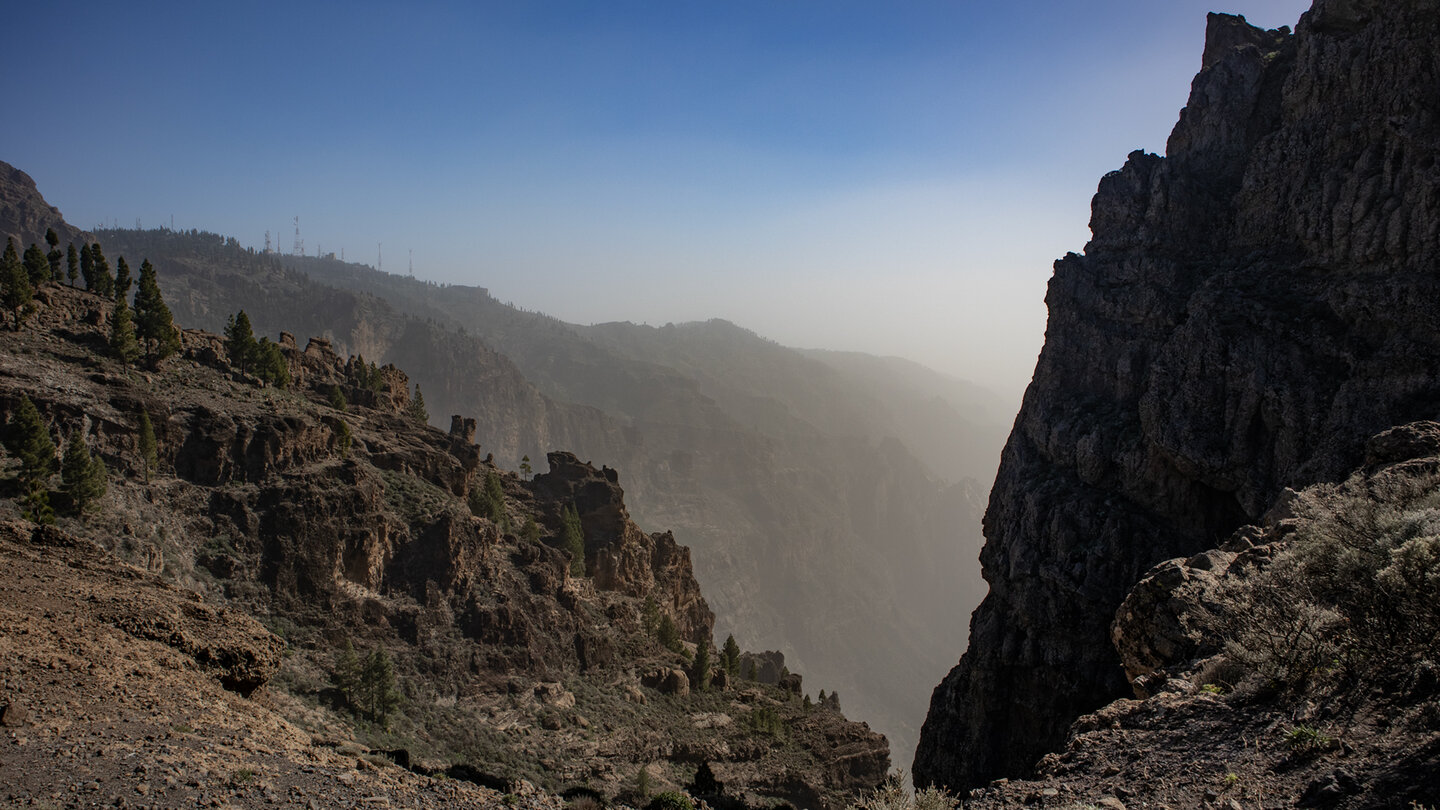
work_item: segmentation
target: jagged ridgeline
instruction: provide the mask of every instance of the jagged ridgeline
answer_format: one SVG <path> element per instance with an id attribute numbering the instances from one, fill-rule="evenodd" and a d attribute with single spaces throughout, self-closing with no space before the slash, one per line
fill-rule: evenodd
<path id="1" fill-rule="evenodd" d="M 117 300 L 41 279 L 19 327 L 0 334 L 0 411 L 8 430 L 0 504 L 0 588 L 23 595 L 3 607 L 0 717 L 25 740 L 0 765 L 0 780 L 18 795 L 45 797 L 51 784 L 116 785 L 179 804 L 219 795 L 243 802 L 282 796 L 321 803 L 380 795 L 486 802 L 485 786 L 514 791 L 522 779 L 556 794 L 575 788 L 642 806 L 653 792 L 688 790 L 723 805 L 836 807 L 882 780 L 889 763 L 885 738 L 842 716 L 837 699 L 814 703 L 778 657 L 713 643 L 714 618 L 693 575 L 689 552 L 668 533 L 645 533 L 629 518 L 617 472 L 553 451 L 543 473 L 503 471 L 474 443 L 475 420 L 455 417 L 449 432 L 425 424 L 402 370 L 336 354 L 327 340 L 250 335 L 235 312 L 226 336 L 171 327 L 175 355 L 123 356 L 113 341 Z M 103 754 L 57 762 L 81 737 Z M 31 508 L 38 492 L 50 501 L 48 515 Z M 26 460 L 48 454 L 54 469 Z"/>

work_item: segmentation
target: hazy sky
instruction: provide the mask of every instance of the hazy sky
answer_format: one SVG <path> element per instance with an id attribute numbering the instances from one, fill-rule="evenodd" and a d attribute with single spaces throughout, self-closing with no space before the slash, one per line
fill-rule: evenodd
<path id="1" fill-rule="evenodd" d="M 0 76 L 7 101 L 0 157 L 28 172 L 72 223 L 194 227 L 223 233 L 260 248 L 266 231 L 289 252 L 298 214 L 305 246 L 373 264 L 383 242 L 383 269 L 404 273 L 411 250 L 416 277 L 486 286 L 499 298 L 579 323 L 627 319 L 654 324 L 723 317 L 787 344 L 897 354 L 1016 393 L 1029 377 L 1044 334 L 1044 288 L 1054 259 L 1086 243 L 1089 200 L 1100 177 L 1137 147 L 1160 153 L 1199 66 L 1207 10 L 1241 13 L 1258 25 L 1293 25 L 1310 0 L 913 1 L 909 0 L 598 0 L 449 3 L 115 3 L 23 3 L 6 10 Z"/>

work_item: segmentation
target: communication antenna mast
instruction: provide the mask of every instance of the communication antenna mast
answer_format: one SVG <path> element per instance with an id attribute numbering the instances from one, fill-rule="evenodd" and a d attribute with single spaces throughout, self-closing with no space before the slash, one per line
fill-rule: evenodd
<path id="1" fill-rule="evenodd" d="M 300 256 L 304 256 L 304 251 L 303 242 L 300 235 L 299 217 L 297 214 L 294 219 L 295 234 L 293 248 L 293 255 Z"/>
<path id="2" fill-rule="evenodd" d="M 409 276 L 413 278 L 413 249 L 407 249 L 409 256 L 409 270 L 408 272 Z"/>
<path id="3" fill-rule="evenodd" d="M 377 271 L 383 268 L 381 248 L 383 243 L 377 241 L 377 263 L 376 267 Z"/>
<path id="4" fill-rule="evenodd" d="M 265 233 L 264 254 L 270 254 L 272 250 L 271 233 L 268 229 Z"/>

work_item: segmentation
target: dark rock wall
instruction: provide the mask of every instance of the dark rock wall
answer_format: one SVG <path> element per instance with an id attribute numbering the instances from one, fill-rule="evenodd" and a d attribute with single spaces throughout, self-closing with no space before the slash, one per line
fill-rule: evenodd
<path id="1" fill-rule="evenodd" d="M 1039 756 L 1061 744 L 1072 719 L 1130 691 L 1106 631 L 1127 592 L 1152 564 L 1206 549 L 1264 511 L 1283 487 L 1339 478 L 1362 459 L 1365 439 L 1391 425 L 1436 415 L 1440 402 L 1440 325 L 1436 315 L 1440 188 L 1440 5 L 1432 0 L 1320 0 L 1291 34 L 1258 30 L 1236 17 L 1211 14 L 1203 65 L 1163 158 L 1138 152 L 1101 182 L 1092 205 L 1092 243 L 1058 262 L 1049 288 L 1046 344 L 1004 455 L 985 519 L 984 574 L 991 592 L 972 618 L 969 650 L 934 693 L 914 765 L 915 781 L 963 789 L 1027 771 Z"/>

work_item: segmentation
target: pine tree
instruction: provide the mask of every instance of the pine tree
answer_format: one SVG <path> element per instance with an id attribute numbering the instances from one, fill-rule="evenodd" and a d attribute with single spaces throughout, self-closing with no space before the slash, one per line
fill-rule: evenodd
<path id="1" fill-rule="evenodd" d="M 279 388 L 288 388 L 291 381 L 289 364 L 278 344 L 272 342 L 266 337 L 262 337 L 255 346 L 256 365 L 255 374 L 268 383 Z"/>
<path id="2" fill-rule="evenodd" d="M 533 516 L 527 516 L 526 521 L 521 530 L 520 535 L 522 538 L 530 542 L 539 542 L 541 535 L 541 530 L 539 524 L 535 522 Z"/>
<path id="3" fill-rule="evenodd" d="M 571 505 L 567 505 L 562 510 L 562 521 L 561 544 L 562 548 L 571 553 L 571 574 L 578 577 L 586 575 L 585 544 L 582 524 L 577 510 Z"/>
<path id="4" fill-rule="evenodd" d="M 130 269 L 124 257 L 121 256 L 117 258 L 117 266 L 114 284 L 115 294 L 116 300 L 121 300 L 126 298 L 132 284 Z"/>
<path id="5" fill-rule="evenodd" d="M 19 479 L 23 493 L 24 513 L 27 518 L 37 523 L 52 523 L 54 518 L 48 499 L 48 481 L 56 467 L 56 449 L 40 414 L 29 398 L 23 395 L 12 417 L 7 432 L 6 440 L 9 451 L 21 461 Z"/>
<path id="6" fill-rule="evenodd" d="M 362 671 L 361 699 L 364 711 L 381 726 L 387 728 L 390 716 L 399 708 L 401 700 L 391 660 L 383 646 L 378 646 L 367 659 Z"/>
<path id="7" fill-rule="evenodd" d="M 66 256 L 68 280 L 72 288 L 76 286 L 76 282 L 79 277 L 79 253 L 72 242 L 68 246 Z"/>
<path id="8" fill-rule="evenodd" d="M 82 514 L 84 510 L 105 494 L 107 473 L 103 460 L 91 455 L 79 431 L 75 430 L 70 435 L 61 468 L 62 484 L 75 514 Z"/>
<path id="9" fill-rule="evenodd" d="M 332 680 L 345 702 L 353 708 L 358 709 L 358 705 L 363 666 L 355 650 L 351 641 L 347 638 L 343 649 L 337 658 Z"/>
<path id="10" fill-rule="evenodd" d="M 33 289 L 24 266 L 18 255 L 13 238 L 9 238 L 3 256 L 0 260 L 0 298 L 5 308 L 11 310 L 14 315 L 14 330 L 18 331 L 30 311 L 31 302 L 33 298 Z"/>
<path id="11" fill-rule="evenodd" d="M 487 518 L 503 532 L 509 532 L 510 528 L 504 495 L 503 485 L 497 470 L 488 468 L 482 485 L 471 489 L 467 501 L 473 515 Z"/>
<path id="12" fill-rule="evenodd" d="M 657 629 L 657 640 L 666 648 L 677 652 L 683 648 L 680 642 L 678 628 L 669 614 L 662 614 Z"/>
<path id="13" fill-rule="evenodd" d="M 332 385 L 328 398 L 328 402 L 331 407 L 338 411 L 344 412 L 348 410 L 348 402 L 344 394 L 339 385 Z"/>
<path id="14" fill-rule="evenodd" d="M 533 468 L 531 464 L 529 456 L 525 454 L 522 458 L 520 466 L 523 480 L 529 480 L 533 475 Z"/>
<path id="15" fill-rule="evenodd" d="M 726 672 L 733 678 L 738 678 L 740 674 L 740 650 L 732 634 L 730 634 L 725 641 L 722 652 L 722 665 Z"/>
<path id="16" fill-rule="evenodd" d="M 418 383 L 415 385 L 415 393 L 407 409 L 408 415 L 414 420 L 423 424 L 428 423 L 428 414 L 422 392 Z"/>
<path id="17" fill-rule="evenodd" d="M 98 242 L 91 244 L 92 268 L 93 280 L 94 284 L 93 291 L 107 298 L 112 296 L 114 292 L 114 280 L 110 272 L 110 267 L 108 261 L 104 255 L 100 245 Z"/>
<path id="18" fill-rule="evenodd" d="M 111 324 L 111 332 L 109 342 L 112 355 L 127 367 L 140 356 L 140 348 L 137 340 L 130 309 L 122 296 L 115 303 Z"/>
<path id="19" fill-rule="evenodd" d="M 63 277 L 60 268 L 60 262 L 65 256 L 58 248 L 59 238 L 53 227 L 47 229 L 45 240 L 50 249 L 46 254 L 46 258 L 50 271 L 50 278 L 56 281 L 62 281 Z"/>
<path id="20" fill-rule="evenodd" d="M 85 243 L 80 250 L 80 269 L 85 282 L 85 289 L 92 292 L 96 290 L 96 281 L 94 269 L 94 255 L 90 245 Z"/>
<path id="21" fill-rule="evenodd" d="M 338 419 L 335 428 L 336 443 L 338 451 L 342 457 L 348 456 L 353 443 L 353 436 L 347 422 L 342 419 Z"/>
<path id="22" fill-rule="evenodd" d="M 257 359 L 257 343 L 252 330 L 251 323 L 246 313 L 243 309 L 228 318 L 224 333 L 227 353 L 230 363 L 242 372 L 246 372 Z"/>
<path id="23" fill-rule="evenodd" d="M 697 646 L 697 650 L 693 665 L 694 682 L 697 690 L 701 692 L 708 691 L 711 677 L 709 647 L 710 643 L 708 639 L 702 639 Z"/>
<path id="24" fill-rule="evenodd" d="M 44 252 L 33 242 L 24 252 L 23 264 L 31 286 L 37 286 L 50 278 L 51 274 L 49 263 Z"/>
<path id="25" fill-rule="evenodd" d="M 170 310 L 163 300 L 154 268 L 148 260 L 142 262 L 134 306 L 137 335 L 144 345 L 153 362 L 157 363 L 178 351 L 180 347 L 179 339 Z"/>
<path id="26" fill-rule="evenodd" d="M 654 634 L 658 632 L 661 617 L 658 606 L 653 595 L 647 595 L 642 605 L 641 613 L 642 625 L 647 633 Z"/>
<path id="27" fill-rule="evenodd" d="M 158 467 L 158 447 L 152 423 L 147 411 L 143 407 L 138 416 L 138 442 L 142 465 L 144 483 L 149 484 L 151 471 Z"/>
<path id="28" fill-rule="evenodd" d="M 746 670 L 745 679 L 750 681 L 754 681 L 758 680 L 757 664 L 754 658 L 751 658 L 748 663 L 748 666 Z"/>

